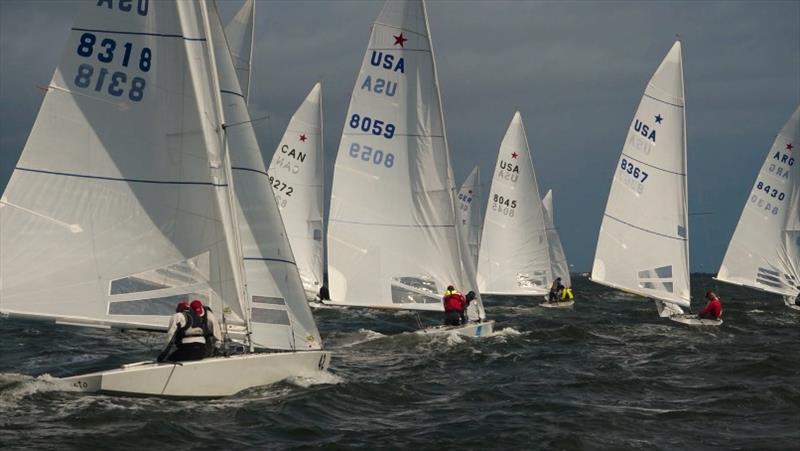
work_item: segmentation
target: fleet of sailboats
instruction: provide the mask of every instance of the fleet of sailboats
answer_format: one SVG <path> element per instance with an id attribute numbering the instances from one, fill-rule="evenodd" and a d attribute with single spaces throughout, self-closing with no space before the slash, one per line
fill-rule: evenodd
<path id="1" fill-rule="evenodd" d="M 799 311 L 798 297 L 800 291 L 800 178 L 795 167 L 795 148 L 800 142 L 800 106 L 798 106 L 775 139 L 757 176 L 727 250 L 716 278 L 721 281 L 783 296 L 786 306 Z"/>
<path id="2" fill-rule="evenodd" d="M 327 369 L 329 360 L 308 304 L 323 285 L 325 239 L 331 305 L 442 312 L 442 294 L 448 285 L 477 294 L 467 311 L 468 322 L 459 326 L 437 326 L 420 331 L 427 334 L 452 333 L 478 337 L 492 335 L 495 321 L 487 320 L 481 294 L 543 296 L 556 278 L 571 287 L 569 267 L 554 220 L 552 190 L 541 199 L 522 115 L 516 111 L 500 145 L 484 214 L 480 169 L 476 165 L 458 190 L 455 184 L 425 0 L 388 0 L 374 23 L 349 105 L 335 163 L 326 235 L 324 213 L 324 163 L 321 83 L 317 83 L 293 115 L 268 167 L 263 160 L 247 106 L 251 91 L 255 0 L 247 0 L 224 29 L 214 0 L 140 3 L 138 8 L 123 8 L 110 2 L 87 3 L 80 12 L 20 159 L 0 200 L 0 314 L 67 325 L 163 332 L 178 300 L 199 299 L 221 316 L 228 355 L 178 364 L 148 361 L 62 379 L 79 390 L 178 397 L 231 395 L 245 389 Z M 614 174 L 599 233 L 591 281 L 654 300 L 658 315 L 687 325 L 721 325 L 722 321 L 683 314 L 690 305 L 686 122 L 681 41 L 674 44 L 649 81 L 630 126 Z M 800 142 L 800 106 L 775 139 L 748 198 L 716 279 L 782 296 L 788 307 L 800 310 L 800 192 L 793 150 Z M 570 301 L 539 304 L 546 307 L 573 307 Z"/>

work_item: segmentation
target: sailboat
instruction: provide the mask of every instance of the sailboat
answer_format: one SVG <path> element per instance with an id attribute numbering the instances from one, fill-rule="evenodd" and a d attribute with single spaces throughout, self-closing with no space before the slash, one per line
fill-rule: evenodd
<path id="1" fill-rule="evenodd" d="M 269 167 L 269 181 L 272 186 L 298 267 L 307 300 L 314 300 L 323 282 L 323 249 L 322 245 L 324 160 L 323 155 L 322 108 L 321 85 L 317 83 L 293 116 L 274 154 Z"/>
<path id="2" fill-rule="evenodd" d="M 224 326 L 225 343 L 232 355 L 182 363 L 137 362 L 115 369 L 63 378 L 64 382 L 82 391 L 178 397 L 223 396 L 290 377 L 326 369 L 329 361 L 307 303 L 274 197 L 265 181 L 266 173 L 214 3 L 202 1 L 142 2 L 127 8 L 112 2 L 87 3 L 82 8 L 23 151 L 0 203 L 0 314 L 68 325 L 164 332 L 176 302 L 196 298 L 211 306 Z"/>
<path id="3" fill-rule="evenodd" d="M 425 3 L 419 0 L 387 1 L 373 26 L 368 47 L 350 101 L 335 165 L 327 239 L 328 247 L 328 273 L 332 305 L 439 312 L 443 310 L 441 295 L 449 284 L 463 291 L 476 290 L 474 267 L 458 223 L 456 192 L 447 143 L 439 90 Z M 434 330 L 476 336 L 492 333 L 493 321 L 487 321 L 479 294 L 467 312 L 471 321 L 465 325 Z"/>
<path id="4" fill-rule="evenodd" d="M 467 244 L 474 266 L 477 267 L 480 247 L 480 241 L 482 229 L 482 218 L 480 205 L 482 201 L 482 197 L 479 166 L 475 166 L 463 183 L 457 196 L 461 230 L 462 237 L 465 237 Z"/>
<path id="5" fill-rule="evenodd" d="M 782 296 L 786 305 L 794 310 L 800 310 L 797 300 L 800 290 L 800 177 L 795 166 L 796 160 L 796 146 L 800 146 L 800 106 L 798 106 L 773 142 L 750 193 L 716 278 L 721 281 Z"/>
<path id="6" fill-rule="evenodd" d="M 690 308 L 688 216 L 686 175 L 687 171 L 684 96 L 681 43 L 676 41 L 648 83 L 631 125 L 616 168 L 601 226 L 590 281 L 634 294 L 654 299 L 659 316 L 692 325 L 718 325 L 723 321 L 700 319 L 693 315 L 684 315 L 682 308 Z"/>
<path id="7" fill-rule="evenodd" d="M 545 221 L 548 246 L 552 276 L 554 278 L 561 278 L 562 284 L 566 287 L 571 287 L 571 280 L 569 268 L 559 235 L 554 223 L 552 193 L 549 189 L 542 201 L 543 210 Z M 556 302 L 543 302 L 538 305 L 547 308 L 571 308 L 574 304 L 574 299 L 566 299 L 563 301 L 559 300 Z"/>
<path id="8" fill-rule="evenodd" d="M 483 294 L 534 296 L 547 294 L 552 280 L 550 257 L 543 211 L 527 138 L 521 115 L 517 111 L 513 117 L 500 146 L 484 220 L 478 267 L 478 286 Z"/>

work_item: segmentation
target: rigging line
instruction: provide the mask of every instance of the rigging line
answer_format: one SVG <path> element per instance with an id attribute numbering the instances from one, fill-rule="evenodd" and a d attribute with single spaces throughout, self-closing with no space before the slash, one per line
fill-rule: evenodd
<path id="1" fill-rule="evenodd" d="M 179 362 L 174 362 L 172 368 L 168 377 L 160 394 L 162 394 L 163 395 L 172 377 L 177 366 L 184 366 Z"/>
<path id="2" fill-rule="evenodd" d="M 265 120 L 269 118 L 269 116 L 263 116 L 263 117 L 252 119 L 248 121 L 243 121 L 235 123 L 226 124 L 222 124 L 221 126 L 223 130 L 227 130 L 229 128 L 247 124 L 251 124 L 257 122 Z"/>

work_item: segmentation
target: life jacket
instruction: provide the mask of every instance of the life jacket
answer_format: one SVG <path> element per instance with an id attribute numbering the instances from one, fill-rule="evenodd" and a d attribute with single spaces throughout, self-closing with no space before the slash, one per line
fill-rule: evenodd
<path id="1" fill-rule="evenodd" d="M 206 336 L 213 336 L 213 332 L 208 325 L 207 319 L 207 315 L 199 316 L 192 310 L 184 312 L 185 325 L 176 331 L 176 338 L 175 342 L 178 344 L 190 344 L 194 343 L 205 344 L 208 342 Z"/>
<path id="2" fill-rule="evenodd" d="M 463 295 L 457 291 L 445 291 L 444 306 L 444 311 L 457 311 L 459 312 L 463 310 L 465 302 Z"/>
<path id="3" fill-rule="evenodd" d="M 564 301 L 569 300 L 573 300 L 574 298 L 571 288 L 567 287 L 562 288 L 561 296 L 561 300 Z"/>

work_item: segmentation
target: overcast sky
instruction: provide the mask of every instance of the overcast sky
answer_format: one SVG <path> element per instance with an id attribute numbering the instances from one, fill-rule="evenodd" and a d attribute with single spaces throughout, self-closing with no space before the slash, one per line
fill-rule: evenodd
<path id="1" fill-rule="evenodd" d="M 447 129 L 457 185 L 479 164 L 486 192 L 501 139 L 516 108 L 523 114 L 541 193 L 554 189 L 555 219 L 569 260 L 577 271 L 589 271 L 613 171 L 645 84 L 679 33 L 683 42 L 688 135 L 690 213 L 711 213 L 690 217 L 692 272 L 716 272 L 749 190 L 775 136 L 800 102 L 800 1 L 732 1 L 628 2 L 582 1 L 543 2 L 525 1 L 433 1 L 427 3 Z M 251 103 L 253 117 L 270 116 L 256 126 L 263 152 L 269 160 L 291 115 L 317 80 L 323 83 L 327 191 L 349 99 L 369 37 L 371 24 L 382 8 L 382 1 L 258 1 Z M 0 0 L 0 191 L 5 186 L 30 131 L 44 93 L 35 86 L 48 84 L 60 59 L 78 3 L 65 0 Z M 241 4 L 241 0 L 220 0 L 224 21 L 231 17 Z"/>

